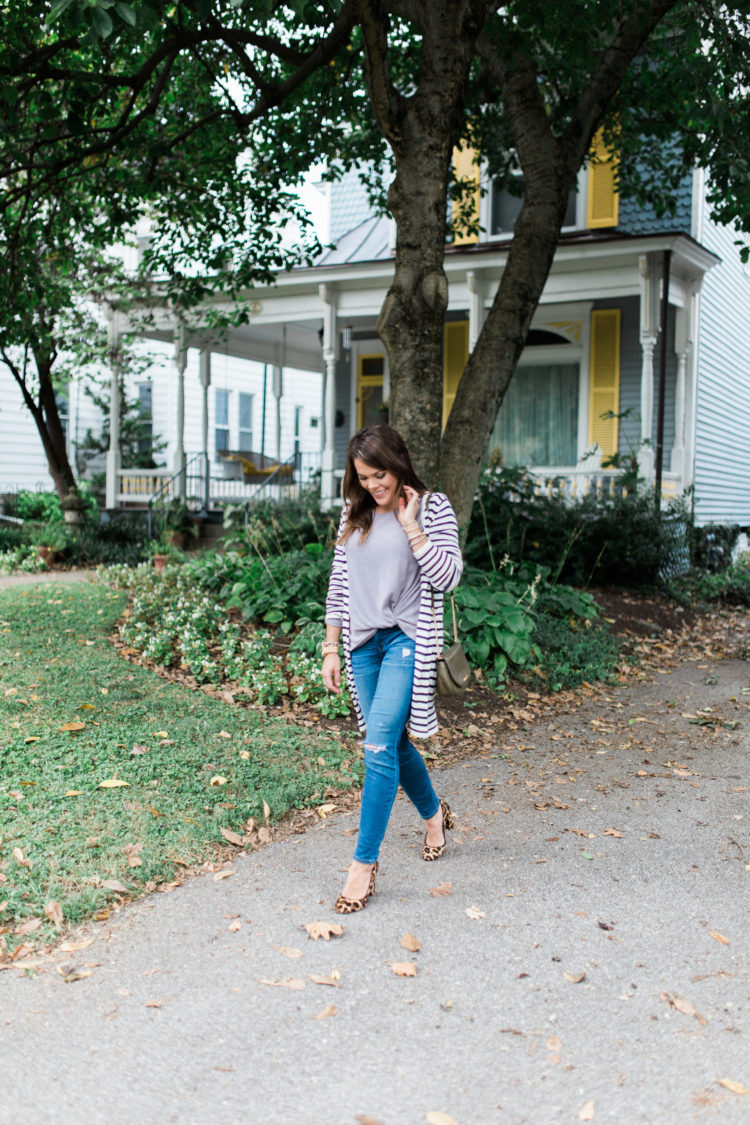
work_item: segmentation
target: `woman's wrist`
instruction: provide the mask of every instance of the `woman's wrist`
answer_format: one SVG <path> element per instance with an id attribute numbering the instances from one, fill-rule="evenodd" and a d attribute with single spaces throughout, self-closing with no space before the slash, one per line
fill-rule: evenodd
<path id="1" fill-rule="evenodd" d="M 321 647 L 321 651 L 324 658 L 328 655 L 334 654 L 339 655 L 339 641 L 323 641 Z"/>

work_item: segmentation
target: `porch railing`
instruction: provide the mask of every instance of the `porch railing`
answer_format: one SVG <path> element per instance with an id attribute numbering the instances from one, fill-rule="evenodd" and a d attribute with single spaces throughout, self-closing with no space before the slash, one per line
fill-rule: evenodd
<path id="1" fill-rule="evenodd" d="M 241 463 L 231 462 L 220 467 L 210 461 L 210 476 L 206 477 L 204 454 L 189 455 L 184 473 L 184 498 L 190 509 L 214 508 L 224 503 L 242 503 L 263 497 L 278 500 L 297 497 L 303 489 L 315 485 L 321 469 L 321 457 L 319 453 L 297 453 L 266 474 L 261 481 L 254 479 L 249 481 L 244 478 Z M 165 467 L 154 469 L 134 469 L 120 470 L 118 477 L 117 500 L 120 506 L 146 509 L 150 498 L 166 502 L 179 496 L 181 492 L 180 474 Z"/>
<path id="2" fill-rule="evenodd" d="M 535 478 L 537 495 L 558 495 L 572 501 L 589 496 L 593 496 L 599 499 L 612 499 L 626 491 L 622 484 L 622 472 L 615 470 L 594 470 L 584 469 L 562 470 L 536 468 L 530 470 L 530 474 Z M 680 483 L 678 474 L 664 472 L 662 480 L 662 497 L 667 499 L 678 496 Z"/>

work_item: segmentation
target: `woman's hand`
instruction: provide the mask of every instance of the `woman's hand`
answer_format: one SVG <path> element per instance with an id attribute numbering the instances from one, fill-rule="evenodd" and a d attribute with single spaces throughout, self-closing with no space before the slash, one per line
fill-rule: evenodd
<path id="1" fill-rule="evenodd" d="M 419 494 L 415 489 L 407 485 L 403 485 L 403 495 L 399 497 L 397 512 L 397 517 L 402 526 L 416 521 L 419 504 Z"/>
<path id="2" fill-rule="evenodd" d="M 337 694 L 341 694 L 341 660 L 338 653 L 328 653 L 323 657 L 322 672 L 322 676 L 325 687 L 329 690 Z"/>

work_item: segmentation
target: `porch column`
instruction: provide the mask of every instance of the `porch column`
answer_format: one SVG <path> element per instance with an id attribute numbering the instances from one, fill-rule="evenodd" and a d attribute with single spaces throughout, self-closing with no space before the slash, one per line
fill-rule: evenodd
<path id="1" fill-rule="evenodd" d="M 202 389 L 202 410 L 201 427 L 204 481 L 203 509 L 208 513 L 210 502 L 210 474 L 209 451 L 208 404 L 209 389 L 211 381 L 211 351 L 209 347 L 204 347 L 200 353 L 200 378 Z"/>
<path id="2" fill-rule="evenodd" d="M 281 462 L 281 400 L 283 396 L 283 366 L 280 364 L 274 364 L 272 371 L 272 388 L 276 403 L 276 457 L 277 461 Z"/>
<path id="3" fill-rule="evenodd" d="M 334 474 L 335 467 L 335 453 L 334 444 L 335 422 L 336 370 L 338 336 L 337 331 L 337 294 L 328 285 L 320 285 L 319 294 L 324 304 L 322 349 L 324 362 L 323 379 L 323 426 L 322 443 L 321 506 L 324 510 L 331 507 L 338 498 Z"/>
<path id="4" fill-rule="evenodd" d="M 177 419 L 176 449 L 173 465 L 173 474 L 177 474 L 175 481 L 175 495 L 184 499 L 186 493 L 184 435 L 184 377 L 187 361 L 187 350 L 185 326 L 179 321 L 174 330 L 175 347 L 174 360 L 177 376 Z"/>
<path id="5" fill-rule="evenodd" d="M 677 357 L 677 365 L 675 393 L 674 425 L 675 429 L 670 466 L 671 471 L 679 475 L 679 489 L 683 489 L 688 486 L 687 473 L 688 420 L 691 414 L 692 392 L 693 388 L 688 386 L 689 381 L 689 359 L 693 343 L 693 309 L 696 295 L 690 291 L 686 296 L 686 306 L 675 311 L 675 349 Z"/>
<path id="6" fill-rule="evenodd" d="M 469 355 L 471 355 L 475 347 L 485 319 L 484 296 L 484 283 L 482 274 L 475 271 L 468 271 L 466 277 L 468 288 L 470 293 L 469 310 L 469 338 L 468 343 Z"/>
<path id="7" fill-rule="evenodd" d="M 654 449 L 652 445 L 653 413 L 653 355 L 658 333 L 658 279 L 655 272 L 655 266 L 651 255 L 642 255 L 639 259 L 639 267 L 641 287 L 640 316 L 640 338 L 642 353 L 641 386 L 640 401 L 641 423 L 640 438 L 641 444 L 638 451 L 638 460 L 641 474 L 648 482 L 652 481 L 654 472 Z"/>
<path id="8" fill-rule="evenodd" d="M 116 309 L 111 308 L 108 326 L 108 353 L 111 370 L 110 395 L 110 424 L 109 447 L 106 458 L 106 492 L 105 505 L 108 510 L 117 508 L 117 495 L 119 491 L 120 455 L 120 381 L 122 320 L 121 315 Z"/>

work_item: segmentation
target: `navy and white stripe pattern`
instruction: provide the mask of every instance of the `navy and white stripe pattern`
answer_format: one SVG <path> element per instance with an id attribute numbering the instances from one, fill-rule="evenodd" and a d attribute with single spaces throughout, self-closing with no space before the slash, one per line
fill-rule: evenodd
<path id="1" fill-rule="evenodd" d="M 434 620 L 438 622 L 438 633 L 442 642 L 443 594 L 455 588 L 461 577 L 463 565 L 459 547 L 457 522 L 449 500 L 443 493 L 434 492 L 422 497 L 418 519 L 429 541 L 415 556 L 421 571 L 421 592 L 415 653 L 415 665 L 409 731 L 412 737 L 427 738 L 438 730 L 434 699 L 437 655 Z M 351 664 L 351 642 L 349 612 L 348 568 L 344 548 L 336 545 L 326 605 L 326 622 L 341 626 L 345 658 L 346 679 L 360 729 L 365 730 L 365 724 L 357 696 Z M 347 511 L 345 506 L 339 527 L 339 537 L 346 523 Z"/>

